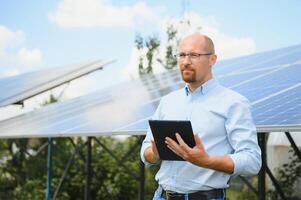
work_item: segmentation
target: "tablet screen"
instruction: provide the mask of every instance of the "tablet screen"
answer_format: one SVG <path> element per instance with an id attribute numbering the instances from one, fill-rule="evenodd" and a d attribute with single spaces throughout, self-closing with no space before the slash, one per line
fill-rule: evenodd
<path id="1" fill-rule="evenodd" d="M 170 150 L 165 143 L 165 139 L 166 137 L 170 137 L 172 139 L 177 142 L 176 138 L 175 133 L 179 133 L 184 141 L 188 146 L 193 147 L 195 146 L 194 135 L 193 137 L 193 132 L 190 121 L 185 121 L 165 120 L 149 120 L 149 123 L 154 139 L 161 160 L 182 160 L 183 162 L 183 159 Z"/>

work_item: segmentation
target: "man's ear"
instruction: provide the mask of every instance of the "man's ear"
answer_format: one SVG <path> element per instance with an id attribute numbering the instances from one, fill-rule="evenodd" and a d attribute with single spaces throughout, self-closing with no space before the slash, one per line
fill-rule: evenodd
<path id="1" fill-rule="evenodd" d="M 217 59 L 217 55 L 215 54 L 214 54 L 210 56 L 209 61 L 211 66 L 212 66 L 216 63 Z"/>

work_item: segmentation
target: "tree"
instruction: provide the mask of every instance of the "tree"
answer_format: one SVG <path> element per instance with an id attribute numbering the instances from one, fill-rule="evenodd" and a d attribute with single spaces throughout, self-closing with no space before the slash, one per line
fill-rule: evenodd
<path id="1" fill-rule="evenodd" d="M 153 72 L 153 66 L 152 68 L 154 55 L 155 54 L 157 50 L 160 45 L 160 42 L 157 37 L 153 36 L 154 37 L 148 37 L 144 44 L 143 38 L 139 35 L 137 35 L 135 40 L 136 46 L 136 47 L 140 53 L 139 60 L 139 65 L 138 67 L 140 76 L 141 75 L 151 73 Z M 147 62 L 147 66 L 145 68 L 144 65 L 144 58 L 146 58 Z M 147 48 L 146 54 L 143 54 L 144 48 Z"/>
<path id="2" fill-rule="evenodd" d="M 33 200 L 37 200 L 44 199 L 46 184 L 46 170 L 47 147 L 40 151 L 40 147 L 48 141 L 42 138 L 36 138 L 34 139 L 13 139 L 0 141 L 0 150 L 2 157 L 0 167 L 0 199 Z M 122 163 L 127 166 L 127 170 L 122 167 L 103 147 L 99 145 L 93 139 L 92 146 L 93 157 L 92 162 L 91 199 L 106 199 L 115 200 L 122 199 L 127 200 L 137 199 L 138 181 L 131 174 L 139 174 L 139 166 L 140 162 L 139 151 L 139 147 L 133 150 L 130 155 Z M 79 151 L 70 167 L 56 198 L 61 200 L 80 199 L 84 199 L 85 171 L 85 137 L 79 137 L 75 138 L 56 138 L 53 142 L 53 172 L 52 185 L 55 192 L 61 177 L 71 156 L 75 150 L 75 146 L 80 146 Z M 132 136 L 125 140 L 121 140 L 110 137 L 100 137 L 96 139 L 103 143 L 119 158 L 123 158 L 125 153 L 129 151 L 138 140 L 138 137 Z M 146 199 L 150 199 L 153 192 L 156 186 L 154 179 L 154 171 L 156 168 L 146 169 L 146 179 L 147 183 L 146 190 Z"/>
<path id="3" fill-rule="evenodd" d="M 301 163 L 299 158 L 295 152 L 291 147 L 289 151 L 290 156 L 289 157 L 290 162 L 282 165 L 278 168 L 277 169 L 277 178 L 278 182 L 284 193 L 285 197 L 293 199 L 297 199 L 297 197 L 294 197 L 296 184 L 298 180 L 301 176 Z M 279 195 L 277 191 L 274 189 L 268 191 L 271 198 L 276 200 L 281 199 L 282 199 Z"/>
<path id="4" fill-rule="evenodd" d="M 177 37 L 177 31 L 173 25 L 171 23 L 167 28 L 167 43 L 165 55 L 165 60 L 159 59 L 156 60 L 165 68 L 169 70 L 170 69 L 172 69 L 177 66 L 177 60 L 174 54 L 175 50 L 175 49 L 178 45 L 179 41 Z"/>
<path id="5" fill-rule="evenodd" d="M 167 38 L 166 44 L 161 42 L 159 38 L 155 36 L 149 37 L 146 39 L 142 39 L 141 35 L 137 35 L 135 39 L 135 45 L 139 53 L 138 69 L 140 75 L 153 73 L 153 69 L 154 61 L 156 61 L 162 66 L 166 69 L 168 70 L 172 69 L 177 66 L 177 60 L 174 54 L 179 42 L 178 33 L 178 32 L 173 24 L 168 24 L 166 32 Z M 165 48 L 165 56 L 164 58 L 160 58 L 154 59 L 154 58 L 158 53 L 160 54 L 159 50 L 161 45 L 165 45 L 162 47 Z M 145 67 L 144 61 L 148 62 L 146 67 Z"/>

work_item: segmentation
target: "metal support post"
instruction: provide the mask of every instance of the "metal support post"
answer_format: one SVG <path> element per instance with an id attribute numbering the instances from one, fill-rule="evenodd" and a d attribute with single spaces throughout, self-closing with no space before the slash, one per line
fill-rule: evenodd
<path id="1" fill-rule="evenodd" d="M 85 170 L 86 175 L 85 192 L 85 198 L 83 199 L 87 200 L 90 200 L 90 193 L 91 177 L 91 160 L 92 154 L 91 141 L 91 137 L 88 137 L 87 146 L 87 156 Z"/>
<path id="2" fill-rule="evenodd" d="M 285 132 L 286 135 L 288 139 L 291 144 L 291 145 L 294 150 L 296 154 L 300 160 L 301 162 L 301 155 L 300 151 L 294 141 L 292 137 L 289 132 Z"/>
<path id="3" fill-rule="evenodd" d="M 265 164 L 264 163 L 266 170 L 266 171 L 270 178 L 276 189 L 276 190 L 280 196 L 282 198 L 280 199 L 286 200 L 287 200 L 287 199 L 284 194 L 283 189 L 282 191 L 281 187 L 274 176 L 273 175 L 271 171 L 267 165 Z"/>
<path id="4" fill-rule="evenodd" d="M 144 200 L 144 194 L 145 178 L 145 167 L 143 162 L 141 160 L 140 162 L 140 173 L 139 188 L 139 200 Z"/>
<path id="5" fill-rule="evenodd" d="M 264 163 L 266 163 L 266 134 L 268 133 L 258 133 L 258 141 L 260 148 L 261 146 L 262 160 L 262 164 L 263 162 L 261 169 L 258 175 L 258 199 L 261 200 L 265 200 L 265 194 L 266 186 L 265 188 L 266 183 L 265 179 L 266 175 L 266 166 Z"/>
<path id="6" fill-rule="evenodd" d="M 145 166 L 143 162 L 139 159 L 140 161 L 140 174 L 139 179 L 140 177 L 139 184 L 139 200 L 144 200 L 145 198 L 144 199 L 145 191 Z M 141 144 L 144 139 L 144 136 L 140 136 L 139 140 L 138 140 L 140 143 Z"/>
<path id="7" fill-rule="evenodd" d="M 45 199 L 47 200 L 50 200 L 52 197 L 52 190 L 51 186 L 52 178 L 52 138 L 48 138 L 48 149 L 47 166 L 47 184 L 46 195 Z"/>

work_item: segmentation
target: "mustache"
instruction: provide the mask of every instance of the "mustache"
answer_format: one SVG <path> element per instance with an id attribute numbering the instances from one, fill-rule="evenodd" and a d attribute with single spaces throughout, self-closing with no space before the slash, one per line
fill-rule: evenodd
<path id="1" fill-rule="evenodd" d="M 185 68 L 181 68 L 181 70 L 182 72 L 186 70 L 191 71 L 193 71 L 194 73 L 195 69 L 188 67 L 183 67 Z"/>
<path id="2" fill-rule="evenodd" d="M 185 70 L 189 70 L 194 71 L 194 69 L 192 69 L 190 64 L 185 64 L 187 65 L 183 65 L 180 67 L 181 71 Z"/>

